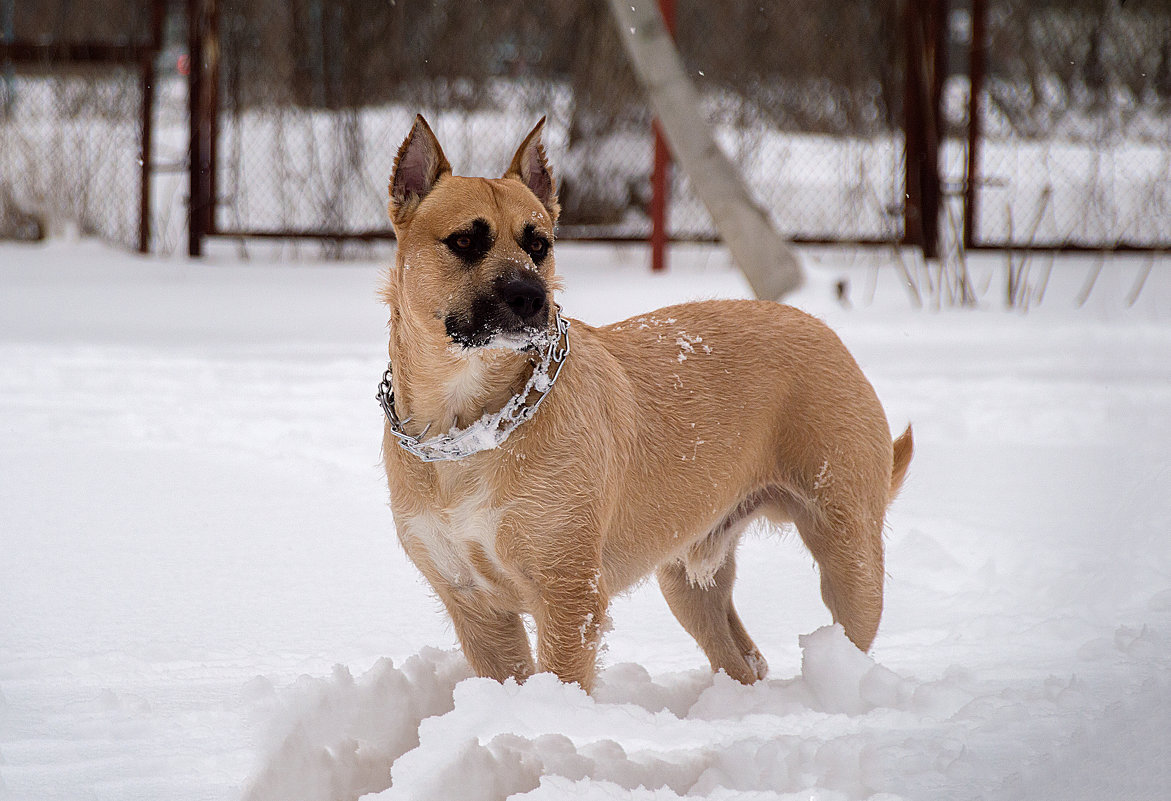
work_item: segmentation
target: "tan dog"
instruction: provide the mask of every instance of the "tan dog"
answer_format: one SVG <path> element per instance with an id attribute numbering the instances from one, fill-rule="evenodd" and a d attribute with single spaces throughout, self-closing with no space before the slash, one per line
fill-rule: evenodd
<path id="1" fill-rule="evenodd" d="M 876 634 L 883 605 L 883 522 L 886 508 L 902 481 L 913 451 L 910 427 L 894 444 L 875 392 L 838 338 L 821 322 L 793 308 L 771 302 L 722 301 L 682 304 L 597 329 L 575 320 L 563 335 L 552 293 L 558 288 L 552 244 L 559 205 L 540 139 L 543 119 L 524 141 L 502 179 L 455 177 L 430 127 L 418 116 L 395 161 L 389 210 L 398 238 L 397 259 L 383 293 L 390 310 L 390 370 L 382 394 L 388 417 L 383 452 L 397 531 L 404 548 L 446 605 L 467 658 L 479 676 L 523 679 L 539 668 L 592 689 L 596 653 L 610 598 L 654 571 L 671 610 L 709 657 L 712 667 L 748 684 L 764 676 L 768 668 L 732 606 L 736 546 L 745 525 L 757 516 L 794 523 L 820 567 L 822 599 L 856 645 L 866 651 Z M 535 619 L 538 657 L 535 666 L 521 614 Z"/>

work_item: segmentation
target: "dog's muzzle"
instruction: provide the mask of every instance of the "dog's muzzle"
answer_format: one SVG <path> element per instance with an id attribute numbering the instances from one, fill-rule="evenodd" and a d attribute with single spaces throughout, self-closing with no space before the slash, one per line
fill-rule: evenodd
<path id="1" fill-rule="evenodd" d="M 537 346 L 550 335 L 550 311 L 547 286 L 539 276 L 529 273 L 517 273 L 499 277 L 489 288 L 476 296 L 466 316 L 450 313 L 444 320 L 447 333 L 454 343 L 465 348 L 500 346 L 518 350 L 527 350 Z"/>

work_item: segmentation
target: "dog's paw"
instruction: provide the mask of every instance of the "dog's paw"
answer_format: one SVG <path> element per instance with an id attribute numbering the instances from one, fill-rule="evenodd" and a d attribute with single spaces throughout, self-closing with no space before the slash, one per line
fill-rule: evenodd
<path id="1" fill-rule="evenodd" d="M 744 660 L 748 665 L 751 671 L 755 674 L 756 680 L 762 680 L 766 678 L 768 671 L 768 664 L 765 658 L 761 655 L 759 651 L 754 650 L 743 655 Z"/>

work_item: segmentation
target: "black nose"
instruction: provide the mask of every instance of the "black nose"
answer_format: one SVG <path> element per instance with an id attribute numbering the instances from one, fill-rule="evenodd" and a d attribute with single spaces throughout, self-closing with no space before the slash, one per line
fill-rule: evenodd
<path id="1" fill-rule="evenodd" d="M 546 314 L 547 304 L 545 287 L 537 280 L 522 278 L 514 278 L 500 285 L 498 292 L 504 304 L 519 318 L 525 323 L 532 323 L 543 322 L 543 318 Z"/>

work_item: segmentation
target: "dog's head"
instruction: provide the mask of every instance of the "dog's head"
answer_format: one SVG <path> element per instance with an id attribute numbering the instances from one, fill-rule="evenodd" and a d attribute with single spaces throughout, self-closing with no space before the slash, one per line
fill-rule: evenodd
<path id="1" fill-rule="evenodd" d="M 398 240 L 397 266 L 387 291 L 393 315 L 401 314 L 414 333 L 436 342 L 446 338 L 449 347 L 464 350 L 492 347 L 525 350 L 545 342 L 554 326 L 552 291 L 557 287 L 554 275 L 553 236 L 559 210 L 555 184 L 540 140 L 543 118 L 523 141 L 501 179 L 455 177 L 434 133 L 420 115 L 398 152 L 391 178 L 389 212 Z"/>

